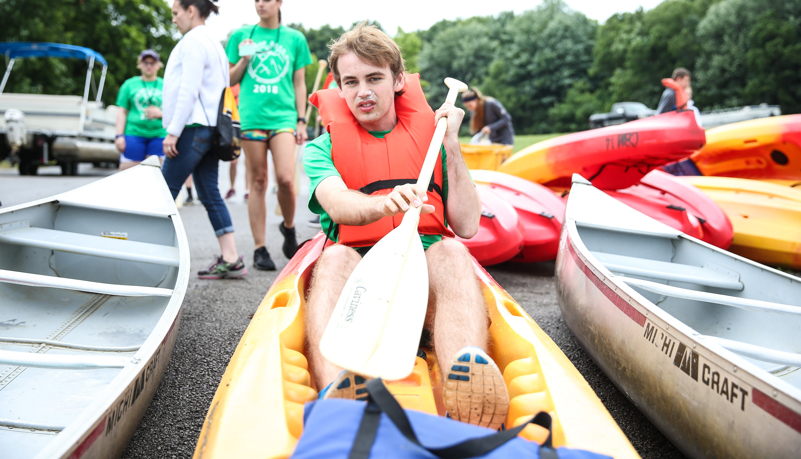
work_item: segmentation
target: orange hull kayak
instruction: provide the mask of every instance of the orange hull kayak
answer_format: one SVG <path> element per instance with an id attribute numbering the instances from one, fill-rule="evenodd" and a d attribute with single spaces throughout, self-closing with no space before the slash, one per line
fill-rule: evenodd
<path id="1" fill-rule="evenodd" d="M 577 173 L 589 179 L 596 188 L 616 190 L 626 188 L 639 182 L 648 172 L 661 165 L 687 157 L 702 147 L 705 142 L 705 133 L 697 124 L 692 111 L 672 112 L 619 125 L 575 133 L 550 139 L 530 146 L 518 152 L 500 166 L 498 171 L 548 186 L 558 186 L 569 187 L 572 174 Z"/>
<path id="2" fill-rule="evenodd" d="M 313 268 L 326 243 L 325 236 L 321 233 L 301 247 L 270 288 L 242 338 L 221 380 L 206 417 L 194 454 L 194 458 L 285 458 L 291 455 L 303 428 L 303 405 L 317 398 L 317 388 L 312 384 L 304 346 L 305 295 Z M 549 412 L 554 419 L 554 444 L 597 451 L 617 458 L 638 458 L 637 453 L 582 376 L 557 346 L 510 296 L 476 262 L 475 273 L 480 282 L 490 318 L 490 354 L 502 370 L 511 400 L 506 425 L 514 425 L 541 411 Z M 404 380 L 388 382 L 389 388 L 404 408 L 442 415 L 445 410 L 434 401 L 432 387 L 441 384 L 437 365 L 432 356 L 426 361 L 419 358 L 412 374 Z M 543 441 L 547 433 L 535 426 L 530 426 L 520 435 L 535 441 Z"/>
<path id="3" fill-rule="evenodd" d="M 703 148 L 690 157 L 703 176 L 722 176 L 757 179 L 801 180 L 801 115 L 787 115 L 752 120 L 716 127 L 706 132 L 707 142 Z"/>

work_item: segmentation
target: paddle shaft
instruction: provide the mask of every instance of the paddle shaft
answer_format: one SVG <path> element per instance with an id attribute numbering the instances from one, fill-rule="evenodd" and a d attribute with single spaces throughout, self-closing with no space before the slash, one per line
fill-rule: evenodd
<path id="1" fill-rule="evenodd" d="M 443 117 L 438 120 L 435 131 L 418 178 L 417 185 L 421 186 L 426 189 L 428 188 L 436 163 L 440 158 L 440 152 L 447 128 L 447 117 Z M 419 219 L 422 208 L 422 203 L 420 207 L 411 207 L 404 216 L 404 220 L 408 218 L 415 220 L 415 225 L 419 224 Z M 454 104 L 459 91 L 456 87 L 450 88 L 446 99 L 446 103 Z"/>
<path id="2" fill-rule="evenodd" d="M 318 61 L 319 68 L 313 85 L 312 94 L 313 94 L 318 90 L 320 83 L 322 79 L 322 75 L 324 71 L 327 67 L 327 61 L 322 59 Z M 310 118 L 312 110 L 312 104 L 307 101 L 307 109 L 305 113 L 305 117 L 308 124 L 308 119 Z"/>

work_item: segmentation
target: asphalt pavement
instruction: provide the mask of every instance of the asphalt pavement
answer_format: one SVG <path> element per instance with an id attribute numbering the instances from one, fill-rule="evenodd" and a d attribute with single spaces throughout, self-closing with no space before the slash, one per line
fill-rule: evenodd
<path id="1" fill-rule="evenodd" d="M 162 382 L 122 458 L 187 458 L 192 456 L 207 411 L 223 372 L 252 316 L 279 271 L 265 272 L 252 268 L 253 249 L 244 194 L 244 168 L 240 160 L 236 195 L 227 202 L 233 221 L 237 246 L 248 265 L 248 276 L 241 280 L 201 280 L 192 274 L 184 302 L 180 328 L 175 348 Z M 489 272 L 517 301 L 562 350 L 586 379 L 643 458 L 679 458 L 684 457 L 636 408 L 606 377 L 581 348 L 563 321 L 557 302 L 553 262 L 532 264 L 503 264 L 488 268 Z M 42 168 L 42 177 L 19 177 L 14 170 L 0 169 L 0 201 L 4 207 L 46 197 L 83 185 L 114 172 L 82 165 L 79 177 L 46 176 L 59 173 L 55 167 Z M 211 263 L 219 248 L 203 206 L 198 203 L 180 209 L 190 246 L 191 270 L 195 272 Z M 268 193 L 267 247 L 280 270 L 288 261 L 281 252 L 282 237 L 277 229 L 283 218 L 275 215 L 276 195 Z M 312 237 L 318 230 L 305 225 L 312 215 L 307 208 L 308 180 L 303 177 L 296 221 L 300 241 Z M 229 189 L 228 163 L 220 163 L 220 189 L 223 194 Z M 257 440 L 269 443 L 269 431 Z"/>

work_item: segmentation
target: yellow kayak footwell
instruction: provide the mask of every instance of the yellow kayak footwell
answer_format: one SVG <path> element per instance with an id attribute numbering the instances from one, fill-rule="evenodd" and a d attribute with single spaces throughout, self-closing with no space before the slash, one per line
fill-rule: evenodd
<path id="1" fill-rule="evenodd" d="M 303 428 L 304 403 L 317 399 L 317 390 L 313 387 L 304 350 L 305 294 L 313 267 L 327 240 L 321 233 L 300 249 L 271 287 L 242 338 L 224 374 L 207 414 L 194 454 L 194 458 L 282 458 L 291 456 Z M 619 458 L 639 456 L 586 381 L 557 346 L 507 293 L 476 263 L 476 274 L 480 281 L 491 320 L 489 353 L 502 371 L 510 396 L 506 425 L 518 425 L 540 411 L 549 412 L 554 420 L 554 445 L 589 450 Z M 442 384 L 433 354 L 429 353 L 428 362 L 418 357 L 413 373 L 403 380 L 387 382 L 388 388 L 405 408 L 436 414 L 445 412 L 434 399 L 434 388 Z M 545 440 L 546 430 L 532 424 L 520 436 L 539 442 Z"/>
<path id="2" fill-rule="evenodd" d="M 722 208 L 732 223 L 734 235 L 732 244 L 728 250 L 732 252 L 755 261 L 769 265 L 779 265 L 801 270 L 801 189 L 791 187 L 795 182 L 788 181 L 776 183 L 738 178 L 696 176 L 683 178 L 701 190 Z"/>

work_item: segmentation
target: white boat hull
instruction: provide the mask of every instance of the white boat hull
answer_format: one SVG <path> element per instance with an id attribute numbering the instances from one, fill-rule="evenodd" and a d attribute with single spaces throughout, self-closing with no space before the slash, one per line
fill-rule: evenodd
<path id="1" fill-rule="evenodd" d="M 559 304 L 566 323 L 581 345 L 616 386 L 684 453 L 693 458 L 801 458 L 801 392 L 795 387 L 770 374 L 743 358 L 724 349 L 652 303 L 601 264 L 580 238 L 575 220 L 571 219 L 569 206 L 562 233 L 556 267 Z M 710 260 L 718 262 L 729 254 L 702 243 L 710 253 Z M 760 266 L 746 260 L 736 259 L 741 265 Z"/>
<path id="2" fill-rule="evenodd" d="M 54 197 L 0 211 L 0 401 L 0 456 L 7 458 L 119 458 L 145 412 L 166 369 L 179 330 L 181 308 L 188 281 L 189 250 L 183 225 L 158 167 L 158 161 L 151 161 L 78 189 Z"/>

